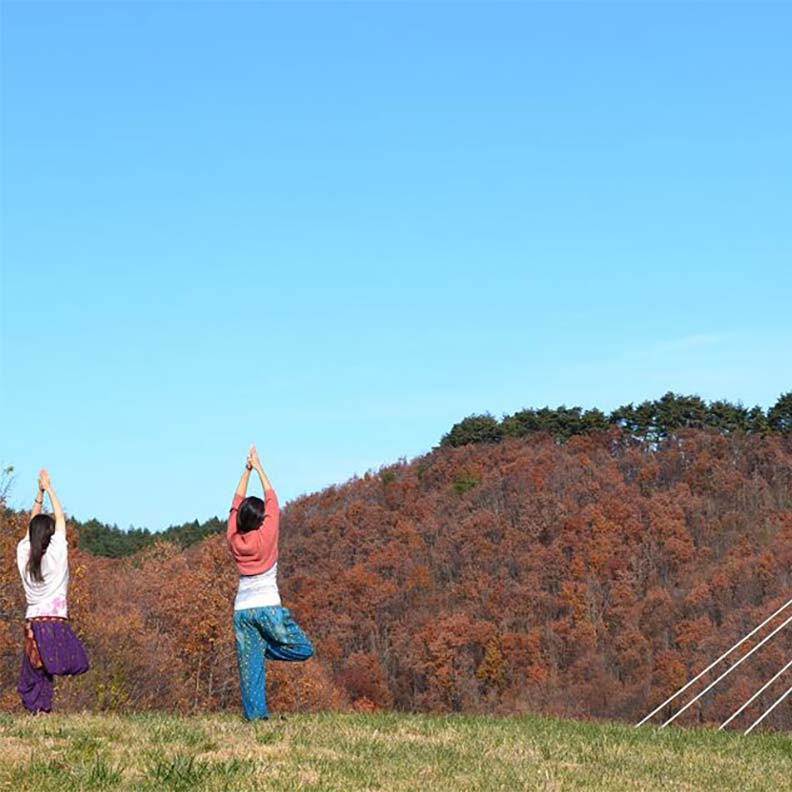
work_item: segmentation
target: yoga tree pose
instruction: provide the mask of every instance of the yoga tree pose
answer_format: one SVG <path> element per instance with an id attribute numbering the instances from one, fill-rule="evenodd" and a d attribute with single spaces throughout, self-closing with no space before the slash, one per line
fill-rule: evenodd
<path id="1" fill-rule="evenodd" d="M 277 584 L 279 509 L 277 497 L 260 463 L 255 446 L 251 446 L 246 465 L 233 499 L 228 522 L 227 540 L 240 574 L 239 585 L 234 607 L 234 628 L 244 715 L 249 720 L 268 718 L 265 686 L 266 660 L 304 661 L 313 655 L 313 646 L 286 609 L 282 607 Z M 246 495 L 251 469 L 256 469 L 264 494 L 264 499 Z"/>
<path id="2" fill-rule="evenodd" d="M 18 689 L 23 705 L 31 713 L 51 712 L 54 675 L 77 675 L 86 672 L 90 666 L 85 650 L 69 625 L 67 599 L 69 575 L 65 517 L 46 470 L 41 470 L 38 481 L 39 489 L 31 513 L 29 528 L 17 548 L 17 563 L 27 601 L 24 650 Z M 45 492 L 49 497 L 54 517 L 41 512 Z"/>

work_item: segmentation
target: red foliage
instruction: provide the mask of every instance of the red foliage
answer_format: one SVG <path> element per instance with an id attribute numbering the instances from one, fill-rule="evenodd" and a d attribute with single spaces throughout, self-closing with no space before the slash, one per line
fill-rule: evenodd
<path id="1" fill-rule="evenodd" d="M 574 438 L 564 446 L 540 437 L 437 450 L 428 456 L 294 501 L 283 511 L 280 580 L 284 600 L 316 645 L 317 657 L 303 666 L 271 663 L 268 670 L 272 707 L 294 709 L 340 707 L 479 712 L 542 711 L 574 716 L 638 718 L 789 598 L 792 581 L 792 440 L 776 435 L 764 437 L 684 431 L 657 448 L 626 444 L 618 433 Z M 93 671 L 85 677 L 59 686 L 59 705 L 89 708 L 211 710 L 239 705 L 230 611 L 237 579 L 221 536 L 182 552 L 161 543 L 128 560 L 110 561 L 72 551 L 71 612 L 91 654 Z M 779 668 L 792 649 L 792 630 L 787 630 L 680 720 L 710 722 L 722 719 Z M 0 612 L 21 618 L 23 604 L 14 563 L 15 544 L 23 530 L 24 517 L 6 513 L 0 541 Z M 20 648 L 18 622 L 0 620 L 0 708 L 15 707 L 14 686 Z M 792 727 L 792 706 L 783 705 L 767 721 L 778 727 Z"/>

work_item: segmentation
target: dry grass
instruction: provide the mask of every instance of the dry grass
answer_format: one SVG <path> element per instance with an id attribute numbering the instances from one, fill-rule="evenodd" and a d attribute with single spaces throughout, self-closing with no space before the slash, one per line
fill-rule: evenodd
<path id="1" fill-rule="evenodd" d="M 251 725 L 229 714 L 183 718 L 163 714 L 134 716 L 60 715 L 42 717 L 0 715 L 0 789 L 17 792 L 59 790 L 281 790 L 359 790 L 397 792 L 409 790 L 618 790 L 741 790 L 792 790 L 792 739 L 787 735 L 758 735 L 747 738 L 708 731 L 634 729 L 623 725 L 583 723 L 531 717 L 509 718 L 409 716 L 388 713 L 360 715 L 341 714 L 301 715 Z"/>

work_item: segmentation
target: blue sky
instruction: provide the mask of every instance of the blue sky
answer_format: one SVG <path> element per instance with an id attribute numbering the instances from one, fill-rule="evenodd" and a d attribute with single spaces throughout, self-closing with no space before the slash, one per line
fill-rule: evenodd
<path id="1" fill-rule="evenodd" d="M 792 6 L 786 4 L 408 3 L 2 3 L 2 387 L 0 461 L 18 470 L 10 502 L 25 505 L 34 493 L 35 470 L 46 465 L 73 515 L 154 528 L 225 512 L 249 442 L 254 441 L 284 500 L 429 449 L 455 421 L 473 412 L 510 413 L 522 407 L 565 404 L 608 409 L 673 390 L 767 406 L 792 387 L 792 49 Z"/>

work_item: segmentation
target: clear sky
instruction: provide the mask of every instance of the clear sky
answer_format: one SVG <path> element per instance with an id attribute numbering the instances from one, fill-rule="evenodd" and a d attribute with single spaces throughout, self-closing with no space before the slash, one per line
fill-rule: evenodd
<path id="1" fill-rule="evenodd" d="M 792 4 L 744 3 L 308 3 L 106 2 L 2 3 L 2 386 L 0 462 L 17 467 L 11 505 L 30 505 L 38 467 L 47 465 L 67 509 L 78 517 L 153 528 L 225 512 L 252 440 L 284 500 L 430 449 L 454 422 L 471 413 L 561 404 L 608 409 L 673 390 L 769 407 L 792 383 Z"/>

